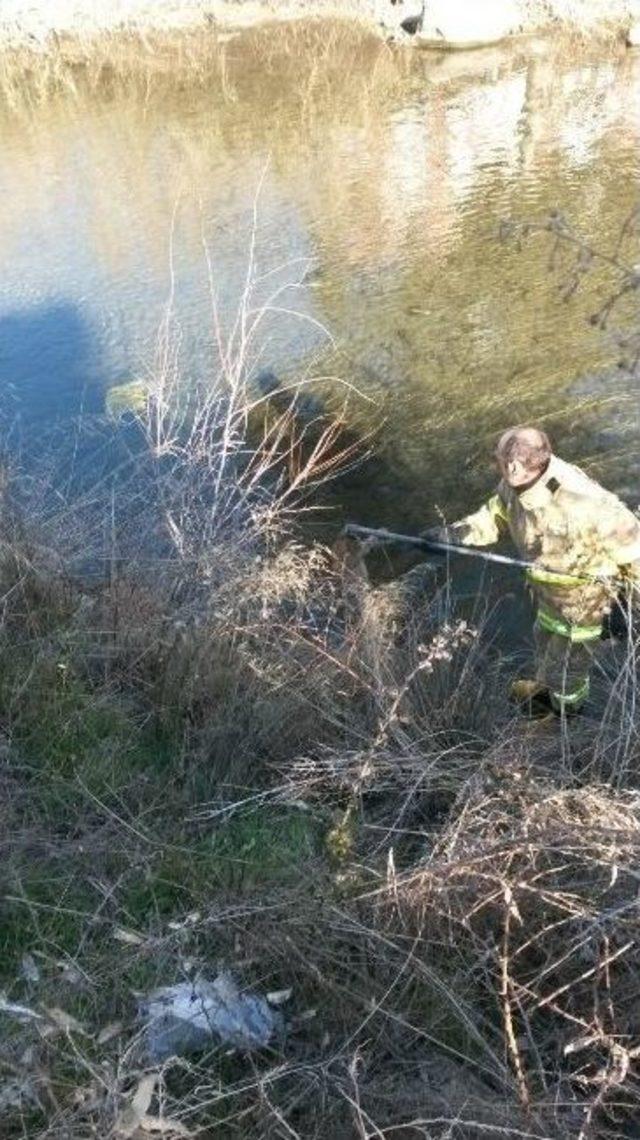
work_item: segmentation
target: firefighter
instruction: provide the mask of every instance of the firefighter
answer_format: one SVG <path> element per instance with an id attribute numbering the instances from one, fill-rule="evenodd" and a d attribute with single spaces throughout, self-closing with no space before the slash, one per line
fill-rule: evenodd
<path id="1" fill-rule="evenodd" d="M 536 657 L 536 678 L 513 682 L 512 697 L 531 711 L 545 707 L 562 716 L 579 710 L 589 693 L 589 674 L 597 645 L 607 633 L 613 614 L 618 614 L 620 583 L 626 600 L 640 584 L 640 520 L 615 496 L 586 475 L 584 471 L 554 455 L 546 433 L 534 427 L 513 427 L 504 433 L 497 444 L 496 457 L 502 479 L 493 495 L 478 511 L 449 526 L 430 529 L 425 535 L 431 539 L 473 546 L 489 546 L 508 533 L 522 558 L 535 563 L 527 575 L 536 603 L 535 635 Z"/>

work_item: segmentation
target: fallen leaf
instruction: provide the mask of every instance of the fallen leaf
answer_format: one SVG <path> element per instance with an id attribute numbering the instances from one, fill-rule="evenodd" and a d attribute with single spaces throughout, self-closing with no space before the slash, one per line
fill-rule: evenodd
<path id="1" fill-rule="evenodd" d="M 188 926 L 192 926 L 199 922 L 201 915 L 199 911 L 196 911 L 188 913 L 182 921 L 170 921 L 168 924 L 168 928 L 174 931 L 180 930 Z"/>
<path id="2" fill-rule="evenodd" d="M 117 940 L 125 944 L 132 945 L 143 945 L 145 941 L 145 938 L 135 932 L 121 928 L 116 928 L 113 933 L 113 937 Z"/>
<path id="3" fill-rule="evenodd" d="M 126 1106 L 120 1114 L 115 1124 L 115 1134 L 123 1140 L 129 1140 L 140 1126 L 145 1118 L 154 1093 L 157 1081 L 157 1074 L 147 1074 L 140 1079 L 135 1093 L 130 1104 Z"/>
<path id="4" fill-rule="evenodd" d="M 267 993 L 266 999 L 269 1004 L 275 1006 L 279 1006 L 289 1001 L 293 992 L 292 988 L 289 988 L 278 991 Z"/>
<path id="5" fill-rule="evenodd" d="M 504 897 L 505 903 L 508 909 L 509 916 L 511 917 L 521 925 L 523 921 L 516 903 L 513 897 L 513 893 L 510 887 L 508 885 L 504 890 Z"/>
<path id="6" fill-rule="evenodd" d="M 190 1137 L 194 1135 L 186 1126 L 179 1121 L 169 1118 L 162 1118 L 146 1115 L 140 1122 L 139 1126 L 141 1130 L 145 1132 L 171 1136 L 176 1137 Z"/>
<path id="7" fill-rule="evenodd" d="M 59 961 L 58 964 L 62 972 L 63 981 L 67 985 L 78 986 L 83 980 L 83 976 L 79 969 L 74 964 L 67 961 Z"/>
<path id="8" fill-rule="evenodd" d="M 4 994 L 0 993 L 0 1012 L 7 1013 L 22 1019 L 31 1020 L 42 1020 L 42 1015 L 24 1005 L 9 1002 Z"/>
<path id="9" fill-rule="evenodd" d="M 618 875 L 618 867 L 617 863 L 613 863 L 611 871 L 611 876 L 609 885 L 609 889 L 613 887 L 617 881 Z"/>
<path id="10" fill-rule="evenodd" d="M 87 1110 L 98 1105 L 100 1098 L 100 1094 L 94 1081 L 90 1085 L 76 1087 L 72 1095 L 72 1101 L 75 1106 L 83 1108 Z"/>
<path id="11" fill-rule="evenodd" d="M 22 958 L 21 963 L 21 972 L 23 977 L 28 981 L 32 983 L 37 983 L 40 979 L 40 972 L 36 963 L 33 957 L 30 953 L 25 953 Z"/>
<path id="12" fill-rule="evenodd" d="M 65 1032 L 75 1032 L 85 1036 L 89 1036 L 83 1026 L 71 1015 L 65 1011 L 57 1007 L 45 1008 L 45 1011 L 50 1020 L 59 1028 Z"/>
<path id="13" fill-rule="evenodd" d="M 123 1027 L 121 1022 L 113 1022 L 103 1028 L 98 1035 L 97 1039 L 97 1043 L 101 1045 L 108 1042 L 121 1034 Z"/>
<path id="14" fill-rule="evenodd" d="M 598 1042 L 599 1038 L 598 1034 L 591 1034 L 589 1035 L 584 1035 L 568 1043 L 563 1050 L 564 1055 L 574 1054 L 583 1050 L 593 1044 Z"/>

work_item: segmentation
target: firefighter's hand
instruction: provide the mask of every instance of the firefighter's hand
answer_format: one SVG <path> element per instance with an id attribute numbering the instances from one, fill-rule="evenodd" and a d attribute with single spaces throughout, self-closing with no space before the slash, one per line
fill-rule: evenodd
<path id="1" fill-rule="evenodd" d="M 429 541 L 440 542 L 446 542 L 448 539 L 446 527 L 437 526 L 433 526 L 418 532 L 418 537 Z"/>

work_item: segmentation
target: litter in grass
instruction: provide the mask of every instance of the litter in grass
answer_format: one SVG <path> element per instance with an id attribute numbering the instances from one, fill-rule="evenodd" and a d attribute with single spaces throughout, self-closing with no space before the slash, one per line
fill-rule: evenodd
<path id="1" fill-rule="evenodd" d="M 201 978 L 156 990 L 140 1002 L 140 1014 L 146 1025 L 146 1052 L 153 1062 L 162 1061 L 171 1056 L 197 1052 L 217 1043 L 248 1052 L 264 1048 L 278 1036 L 283 1026 L 282 1016 L 271 1008 L 266 999 L 250 992 L 241 992 L 229 973 L 221 972 L 212 982 Z"/>

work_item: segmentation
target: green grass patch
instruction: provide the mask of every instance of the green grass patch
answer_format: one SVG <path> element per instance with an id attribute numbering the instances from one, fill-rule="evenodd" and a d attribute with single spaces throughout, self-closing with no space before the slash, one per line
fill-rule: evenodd
<path id="1" fill-rule="evenodd" d="M 95 909 L 95 892 L 69 867 L 58 869 L 54 863 L 48 872 L 43 866 L 13 867 L 5 879 L 3 895 L 0 899 L 0 981 L 15 981 L 23 955 L 36 949 L 54 960 L 74 954 Z"/>
<path id="2" fill-rule="evenodd" d="M 44 653 L 34 657 L 22 653 L 10 659 L 8 654 L 4 656 L 0 689 L 0 710 L 9 723 L 12 737 L 25 757 L 35 761 L 43 768 L 49 768 L 61 775 L 71 774 L 77 761 L 113 739 L 130 738 L 134 726 L 121 705 L 109 691 L 96 692 L 79 676 L 74 673 L 72 666 L 56 655 Z"/>
<path id="3" fill-rule="evenodd" d="M 140 873 L 126 888 L 122 903 L 131 920 L 144 928 L 152 918 L 161 919 L 184 911 L 206 907 L 216 892 L 243 892 L 265 886 L 282 885 L 296 880 L 305 864 L 309 863 L 320 850 L 320 836 L 315 821 L 298 811 L 279 812 L 269 807 L 258 812 L 233 818 L 224 824 L 216 824 L 212 831 L 186 846 L 167 847 L 149 869 Z"/>
<path id="4" fill-rule="evenodd" d="M 246 889 L 266 883 L 285 882 L 298 878 L 301 867 L 318 853 L 320 841 L 318 827 L 313 818 L 299 810 L 284 812 L 268 807 L 249 815 L 232 817 L 227 824 L 217 827 L 199 842 L 209 864 L 216 866 L 220 884 L 231 889 Z"/>

